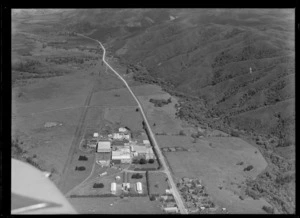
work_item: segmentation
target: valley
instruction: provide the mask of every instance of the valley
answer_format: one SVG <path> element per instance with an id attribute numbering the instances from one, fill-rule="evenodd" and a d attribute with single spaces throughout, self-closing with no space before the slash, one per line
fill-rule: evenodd
<path id="1" fill-rule="evenodd" d="M 12 157 L 30 163 L 43 171 L 51 172 L 51 179 L 61 190 L 80 213 L 164 213 L 158 200 L 152 201 L 151 195 L 121 199 L 114 197 L 89 198 L 85 196 L 103 193 L 92 188 L 98 173 L 106 172 L 95 164 L 98 155 L 81 150 L 82 142 L 86 134 L 107 128 L 127 127 L 136 135 L 145 130 L 145 117 L 157 143 L 150 142 L 159 147 L 176 185 L 183 178 L 199 178 L 206 191 L 218 209 L 227 208 L 220 213 L 240 214 L 261 214 L 266 213 L 295 214 L 295 49 L 294 24 L 295 14 L 293 9 L 188 9 L 62 9 L 49 12 L 16 12 L 12 19 Z M 106 61 L 127 83 L 143 108 L 143 115 L 139 106 L 123 82 L 101 59 L 105 52 L 97 42 L 81 36 L 84 35 L 100 41 L 106 50 Z M 108 193 L 113 172 L 108 175 L 99 180 L 105 184 L 104 194 Z M 198 214 L 219 213 L 210 209 L 198 209 Z M 144 188 L 152 187 L 151 183 L 141 180 Z M 79 172 L 74 169 L 81 164 L 86 170 Z M 81 162 L 78 158 L 84 154 L 89 160 Z M 122 181 L 127 181 L 121 172 Z M 100 201 L 106 202 L 97 207 Z"/>

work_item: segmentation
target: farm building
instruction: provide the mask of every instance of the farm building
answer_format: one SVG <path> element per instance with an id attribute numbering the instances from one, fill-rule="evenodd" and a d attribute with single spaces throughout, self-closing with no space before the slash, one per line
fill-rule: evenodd
<path id="1" fill-rule="evenodd" d="M 131 163 L 131 159 L 130 148 L 126 147 L 123 148 L 118 150 L 112 151 L 112 160 L 120 160 L 122 164 L 123 163 Z"/>
<path id="2" fill-rule="evenodd" d="M 130 140 L 130 134 L 120 133 L 113 133 L 112 135 L 112 139 L 115 140 L 121 140 L 125 139 Z"/>
<path id="3" fill-rule="evenodd" d="M 168 213 L 178 213 L 178 208 L 176 207 L 166 207 L 165 209 L 164 207 L 164 211 Z"/>
<path id="4" fill-rule="evenodd" d="M 122 186 L 123 190 L 128 190 L 130 187 L 130 183 L 123 183 Z"/>
<path id="5" fill-rule="evenodd" d="M 154 154 L 151 146 L 143 146 L 135 145 L 131 145 L 131 151 L 132 151 L 134 156 L 141 155 L 145 155 L 145 158 L 148 159 L 152 159 L 154 158 Z"/>
<path id="6" fill-rule="evenodd" d="M 116 183 L 114 182 L 112 183 L 111 184 L 111 192 L 112 194 L 116 194 Z"/>
<path id="7" fill-rule="evenodd" d="M 97 146 L 97 140 L 95 139 L 91 139 L 87 140 L 87 146 L 92 148 L 96 148 Z"/>
<path id="8" fill-rule="evenodd" d="M 143 190 L 142 189 L 142 183 L 141 182 L 137 182 L 136 187 L 138 193 L 141 194 L 142 194 Z"/>
<path id="9" fill-rule="evenodd" d="M 148 145 L 150 145 L 150 141 L 148 140 L 143 140 L 143 144 Z"/>
<path id="10" fill-rule="evenodd" d="M 109 141 L 99 141 L 97 147 L 97 152 L 111 152 L 111 142 Z"/>
<path id="11" fill-rule="evenodd" d="M 130 130 L 126 127 L 120 127 L 119 130 L 120 133 L 126 133 Z"/>

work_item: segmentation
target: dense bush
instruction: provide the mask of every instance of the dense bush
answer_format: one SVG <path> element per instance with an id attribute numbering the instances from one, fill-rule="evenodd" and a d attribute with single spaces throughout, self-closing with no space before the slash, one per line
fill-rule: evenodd
<path id="1" fill-rule="evenodd" d="M 253 169 L 253 167 L 254 166 L 251 165 L 247 166 L 245 169 L 244 167 L 244 171 L 249 171 Z"/>
<path id="2" fill-rule="evenodd" d="M 148 162 L 149 163 L 151 164 L 154 163 L 154 159 L 149 159 Z"/>
<path id="3" fill-rule="evenodd" d="M 94 183 L 93 188 L 103 188 L 104 186 L 104 184 L 102 183 Z"/>
<path id="4" fill-rule="evenodd" d="M 139 162 L 141 164 L 146 164 L 148 162 L 143 158 L 141 158 Z"/>
<path id="5" fill-rule="evenodd" d="M 79 156 L 79 160 L 78 158 L 79 161 L 85 161 L 89 159 L 85 156 Z"/>
<path id="6" fill-rule="evenodd" d="M 76 165 L 75 170 L 78 171 L 84 171 L 86 168 L 83 166 L 77 167 Z"/>
<path id="7" fill-rule="evenodd" d="M 156 197 L 154 195 L 150 195 L 149 199 L 150 197 L 150 201 L 152 201 L 156 200 Z"/>
<path id="8" fill-rule="evenodd" d="M 150 99 L 149 102 L 153 103 L 155 107 L 161 107 L 170 103 L 171 103 L 171 98 L 167 99 L 169 100 L 161 99 Z"/>
<path id="9" fill-rule="evenodd" d="M 137 174 L 133 174 L 131 178 L 134 179 L 139 179 L 143 178 L 143 175 L 142 175 L 138 173 Z"/>
<path id="10" fill-rule="evenodd" d="M 187 136 L 186 135 L 183 130 L 180 130 L 179 133 L 179 135 L 183 136 Z"/>
<path id="11" fill-rule="evenodd" d="M 262 209 L 268 213 L 271 214 L 275 213 L 274 212 L 274 208 L 266 206 L 263 206 Z"/>
<path id="12" fill-rule="evenodd" d="M 238 132 L 233 130 L 232 132 L 231 130 L 231 136 L 235 137 L 239 137 L 239 133 Z"/>

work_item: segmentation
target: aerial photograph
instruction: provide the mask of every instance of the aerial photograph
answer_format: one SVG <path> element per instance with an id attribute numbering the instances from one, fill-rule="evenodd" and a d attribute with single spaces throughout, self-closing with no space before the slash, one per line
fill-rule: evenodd
<path id="1" fill-rule="evenodd" d="M 295 8 L 129 8 L 23 9 L 13 8 L 11 12 L 11 134 L 11 214 L 232 214 L 296 214 L 295 149 Z"/>

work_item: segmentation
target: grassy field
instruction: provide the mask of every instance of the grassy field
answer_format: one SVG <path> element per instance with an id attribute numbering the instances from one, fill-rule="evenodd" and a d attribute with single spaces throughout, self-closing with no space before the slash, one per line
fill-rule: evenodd
<path id="1" fill-rule="evenodd" d="M 91 101 L 91 105 L 106 106 L 106 107 L 113 106 L 135 106 L 136 104 L 135 100 L 133 98 L 127 89 L 116 89 L 108 91 L 103 91 L 95 92 Z"/>
<path id="2" fill-rule="evenodd" d="M 105 108 L 104 117 L 104 119 L 110 122 L 115 123 L 119 123 L 119 126 L 126 126 L 130 128 L 133 131 L 143 130 L 142 122 L 143 120 L 141 115 L 140 112 L 136 112 L 136 107 L 132 107 L 129 105 L 131 107 L 125 107 L 127 106 L 122 107 L 112 108 Z"/>
<path id="3" fill-rule="evenodd" d="M 150 201 L 148 197 L 131 197 L 127 199 L 121 199 L 118 197 L 109 197 L 105 198 L 70 198 L 68 199 L 78 212 L 82 214 L 160 214 L 164 213 L 159 206 L 159 202 L 155 201 Z"/>
<path id="4" fill-rule="evenodd" d="M 169 186 L 167 181 L 166 180 L 167 177 L 166 176 L 164 173 L 160 173 L 154 172 L 155 173 L 149 172 L 149 185 L 150 185 L 149 189 L 150 195 L 153 194 L 155 194 L 162 195 L 166 193 L 166 189 L 169 189 Z"/>
<path id="5" fill-rule="evenodd" d="M 180 130 L 184 129 L 181 127 L 182 122 L 180 120 L 175 117 L 176 110 L 174 106 L 176 104 L 176 100 L 173 96 L 172 98 L 172 102 L 169 104 L 165 105 L 162 107 L 156 107 L 152 104 L 154 103 L 149 102 L 150 99 L 167 99 L 172 96 L 169 96 L 171 95 L 164 93 L 166 94 L 157 94 L 153 95 L 141 96 L 138 97 L 142 105 L 146 112 L 146 114 L 155 133 L 159 133 L 178 134 Z"/>
<path id="6" fill-rule="evenodd" d="M 19 141 L 23 142 L 22 147 L 31 155 L 37 155 L 36 159 L 40 165 L 50 172 L 53 167 L 56 172 L 54 176 L 54 181 L 57 182 L 61 173 L 63 167 L 71 144 L 74 132 L 78 123 L 78 117 L 82 111 L 81 107 L 69 110 L 56 111 L 27 117 L 19 117 L 15 120 L 12 121 L 12 138 L 19 138 Z M 58 126 L 47 128 L 44 126 L 46 122 L 56 122 Z"/>
<path id="7" fill-rule="evenodd" d="M 210 137 L 193 143 L 190 137 L 180 136 L 157 136 L 158 143 L 163 147 L 172 147 L 176 146 L 181 147 L 190 148 L 192 152 L 170 152 L 164 153 L 175 177 L 177 178 L 186 177 L 200 177 L 206 187 L 208 192 L 214 199 L 217 203 L 227 208 L 232 213 L 262 213 L 261 207 L 257 205 L 269 205 L 264 199 L 254 200 L 249 197 L 245 197 L 245 200 L 241 200 L 239 196 L 244 196 L 245 178 L 254 178 L 266 168 L 267 163 L 258 150 L 246 142 L 238 138 L 230 137 Z M 250 165 L 254 166 L 251 171 L 244 171 L 244 168 Z M 237 164 L 243 162 L 241 166 Z"/>

